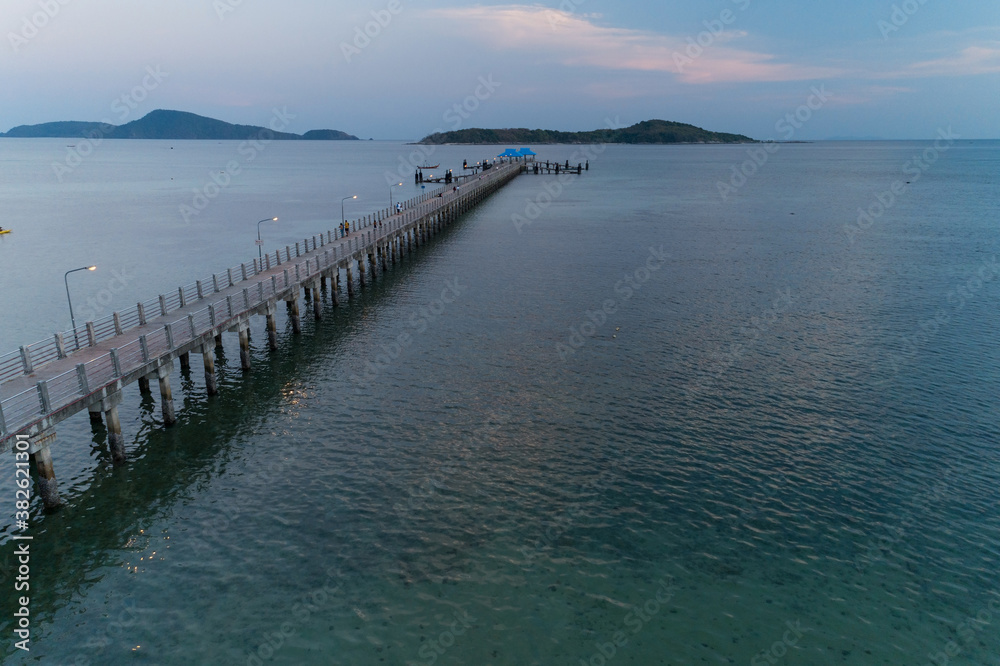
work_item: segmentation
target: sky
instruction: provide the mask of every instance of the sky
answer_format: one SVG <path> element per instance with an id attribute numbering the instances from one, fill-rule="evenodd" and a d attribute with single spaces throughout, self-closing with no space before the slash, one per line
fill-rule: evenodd
<path id="1" fill-rule="evenodd" d="M 1000 2 L 993 0 L 764 0 L 656 1 L 554 0 L 529 4 L 416 0 L 4 0 L 0 29 L 0 132 L 19 125 L 65 120 L 130 122 L 157 108 L 188 111 L 230 122 L 265 126 L 278 116 L 288 132 L 335 128 L 364 138 L 416 140 L 432 132 L 477 127 L 524 127 L 576 131 L 628 125 L 655 117 L 763 139 L 820 140 L 834 138 L 930 139 L 946 128 L 968 139 L 1000 139 Z"/>

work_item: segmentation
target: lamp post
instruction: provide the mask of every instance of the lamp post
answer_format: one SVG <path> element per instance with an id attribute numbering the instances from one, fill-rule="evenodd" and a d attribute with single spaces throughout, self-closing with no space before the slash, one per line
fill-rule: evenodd
<path id="1" fill-rule="evenodd" d="M 392 209 L 393 205 L 392 192 L 393 188 L 398 186 L 402 186 L 404 184 L 401 182 L 396 184 L 390 185 L 389 189 L 390 193 L 390 209 Z"/>
<path id="2" fill-rule="evenodd" d="M 346 226 L 346 217 L 344 211 L 344 203 L 346 200 L 353 199 L 357 199 L 357 195 L 352 195 L 354 196 L 348 196 L 343 198 L 342 201 L 342 224 L 343 222 Z"/>
<path id="3" fill-rule="evenodd" d="M 66 290 L 67 299 L 71 316 L 71 320 L 73 329 L 76 348 L 79 349 L 79 343 L 76 330 L 75 317 L 73 311 L 69 288 L 68 285 L 68 276 L 69 274 L 81 271 L 95 271 L 98 266 L 87 266 L 67 271 L 64 275 L 64 282 Z"/>
<path id="4" fill-rule="evenodd" d="M 257 223 L 257 229 L 258 237 L 257 242 L 259 253 L 259 258 L 262 262 L 262 245 L 263 245 L 261 237 L 260 226 L 263 222 L 270 221 L 278 221 L 279 217 L 274 217 L 262 220 Z"/>

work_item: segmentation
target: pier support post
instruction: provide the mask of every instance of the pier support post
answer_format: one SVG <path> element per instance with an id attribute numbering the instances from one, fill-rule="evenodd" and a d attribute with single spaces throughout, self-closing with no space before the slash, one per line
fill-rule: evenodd
<path id="1" fill-rule="evenodd" d="M 150 380 L 148 376 L 138 378 L 138 385 L 141 395 L 147 395 L 151 394 Z"/>
<path id="2" fill-rule="evenodd" d="M 222 334 L 220 331 L 217 335 L 216 333 L 215 340 L 216 348 L 222 348 L 223 346 L 223 341 Z"/>
<path id="3" fill-rule="evenodd" d="M 314 297 L 312 302 L 314 319 L 318 321 L 322 319 L 322 303 L 319 297 L 319 286 L 318 283 L 314 285 L 313 292 Z"/>
<path id="4" fill-rule="evenodd" d="M 190 353 L 184 353 L 179 356 L 180 366 L 182 372 L 190 372 L 191 367 L 190 364 Z"/>
<path id="5" fill-rule="evenodd" d="M 357 264 L 358 264 L 359 278 L 359 288 L 363 290 L 365 286 L 365 276 L 364 255 L 359 257 Z"/>
<path id="6" fill-rule="evenodd" d="M 215 363 L 214 349 L 206 343 L 201 349 L 203 357 L 207 395 L 212 396 L 219 394 Z"/>
<path id="7" fill-rule="evenodd" d="M 176 416 L 170 383 L 170 375 L 173 369 L 173 363 L 168 363 L 161 366 L 157 369 L 157 374 L 161 398 L 161 405 L 164 427 L 170 427 L 176 423 Z"/>
<path id="8" fill-rule="evenodd" d="M 287 302 L 289 310 L 289 317 L 291 321 L 293 329 L 293 334 L 299 335 L 302 331 L 298 299 L 297 295 L 291 297 Z"/>
<path id="9" fill-rule="evenodd" d="M 29 449 L 37 474 L 37 483 L 39 492 L 46 510 L 53 510 L 59 508 L 62 504 L 58 490 L 58 486 L 54 471 L 54 467 L 50 449 L 50 445 L 55 442 L 56 432 L 53 428 L 43 432 L 32 440 Z"/>
<path id="10" fill-rule="evenodd" d="M 339 266 L 335 272 L 330 275 L 330 291 L 332 303 L 335 306 L 339 305 Z"/>
<path id="11" fill-rule="evenodd" d="M 347 292 L 349 300 L 354 294 L 354 288 L 352 272 L 350 265 L 348 265 L 346 269 Z"/>
<path id="12" fill-rule="evenodd" d="M 303 286 L 303 298 L 305 303 L 309 304 L 312 300 L 312 289 L 308 286 Z"/>
<path id="13" fill-rule="evenodd" d="M 116 394 L 119 401 L 108 404 L 105 413 L 109 447 L 111 454 L 114 466 L 123 465 L 126 461 L 125 447 L 124 442 L 117 404 L 120 400 L 120 394 Z"/>
<path id="14" fill-rule="evenodd" d="M 99 405 L 93 405 L 88 408 L 89 413 L 89 417 L 92 424 L 98 425 L 103 422 L 103 414 L 100 409 Z"/>
<path id="15" fill-rule="evenodd" d="M 382 268 L 383 273 L 387 272 L 389 267 L 389 256 L 390 248 L 389 241 L 384 244 L 381 248 Z"/>
<path id="16" fill-rule="evenodd" d="M 275 314 L 275 307 L 274 303 L 269 303 L 266 312 L 266 323 L 268 338 L 269 349 L 273 351 L 278 349 L 277 338 L 277 330 Z"/>
<path id="17" fill-rule="evenodd" d="M 239 334 L 240 350 L 241 367 L 243 371 L 251 371 L 249 328 L 247 324 L 244 323 L 239 325 L 238 334 Z"/>

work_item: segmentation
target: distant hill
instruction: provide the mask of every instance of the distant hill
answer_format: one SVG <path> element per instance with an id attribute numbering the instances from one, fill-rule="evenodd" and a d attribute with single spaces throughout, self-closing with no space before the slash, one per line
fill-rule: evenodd
<path id="1" fill-rule="evenodd" d="M 550 130 L 508 129 L 484 129 L 476 128 L 432 134 L 421 140 L 419 144 L 499 144 L 504 145 L 523 144 L 580 144 L 603 143 L 642 144 L 710 143 L 755 143 L 754 139 L 743 135 L 726 133 L 711 132 L 688 124 L 659 120 L 648 120 L 623 129 L 609 129 L 581 132 L 566 132 Z"/>
<path id="2" fill-rule="evenodd" d="M 103 138 L 120 139 L 205 140 L 244 140 L 261 138 L 261 132 L 265 132 L 268 139 L 285 140 L 359 140 L 358 137 L 335 130 L 314 130 L 302 135 L 279 132 L 257 126 L 237 125 L 187 112 L 164 110 L 156 110 L 137 120 L 120 126 L 91 122 L 66 121 L 15 127 L 0 137 L 7 138 L 74 138 L 86 136 L 99 136 Z"/>
<path id="3" fill-rule="evenodd" d="M 338 130 L 322 129 L 324 130 L 310 130 L 302 135 L 302 140 L 359 140 L 359 138 L 357 137 Z"/>

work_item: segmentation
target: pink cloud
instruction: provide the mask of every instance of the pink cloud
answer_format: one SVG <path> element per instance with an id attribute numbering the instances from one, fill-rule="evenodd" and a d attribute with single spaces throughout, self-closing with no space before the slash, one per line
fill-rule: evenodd
<path id="1" fill-rule="evenodd" d="M 495 48 L 535 54 L 543 59 L 569 66 L 592 67 L 604 69 L 670 73 L 683 82 L 691 84 L 707 84 L 731 82 L 770 82 L 808 80 L 838 76 L 843 72 L 837 69 L 781 62 L 775 55 L 737 48 L 735 44 L 748 35 L 743 32 L 726 32 L 713 36 L 710 43 L 700 49 L 692 48 L 685 38 L 644 31 L 598 26 L 587 16 L 580 16 L 536 6 L 509 5 L 500 7 L 473 7 L 433 10 L 429 12 L 433 17 L 462 24 L 463 33 L 472 35 L 477 43 L 489 43 Z"/>

